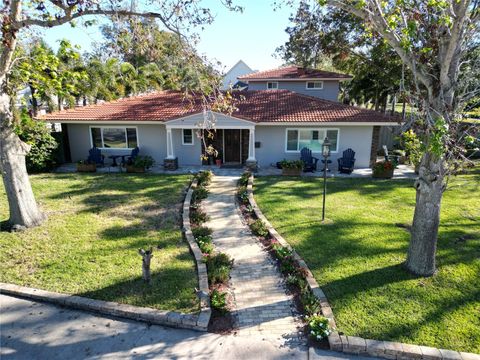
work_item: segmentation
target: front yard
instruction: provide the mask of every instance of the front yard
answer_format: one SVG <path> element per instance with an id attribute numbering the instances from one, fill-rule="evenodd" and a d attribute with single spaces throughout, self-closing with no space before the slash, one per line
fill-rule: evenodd
<path id="1" fill-rule="evenodd" d="M 260 177 L 255 179 L 255 196 L 259 206 L 274 226 L 306 261 L 329 300 L 336 318 L 338 329 L 346 334 L 381 340 L 390 340 L 464 351 L 480 353 L 480 171 L 454 178 L 444 196 L 438 247 L 438 274 L 430 278 L 416 278 L 405 271 L 401 265 L 405 261 L 409 238 L 408 227 L 412 220 L 415 201 L 415 193 L 411 180 L 397 181 L 345 178 L 329 179 L 326 216 L 329 221 L 321 223 L 323 179 L 309 178 Z"/>
<path id="2" fill-rule="evenodd" d="M 194 262 L 187 245 L 182 239 L 179 220 L 183 193 L 189 181 L 189 176 L 107 174 L 103 175 L 71 174 L 43 174 L 31 176 L 32 185 L 38 202 L 48 215 L 48 221 L 41 226 L 19 233 L 0 232 L 0 263 L 1 281 L 53 291 L 75 294 L 93 298 L 161 309 L 191 312 L 199 310 L 199 304 L 193 289 L 198 285 Z M 138 253 L 138 248 L 154 247 L 154 256 L 152 260 L 152 286 L 146 285 L 141 278 L 141 257 Z M 8 208 L 3 185 L 0 189 L 0 221 L 8 219 Z"/>

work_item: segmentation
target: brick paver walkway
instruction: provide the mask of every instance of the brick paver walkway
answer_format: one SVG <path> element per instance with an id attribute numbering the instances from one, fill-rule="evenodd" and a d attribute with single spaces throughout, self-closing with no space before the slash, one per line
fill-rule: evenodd
<path id="1" fill-rule="evenodd" d="M 271 335 L 282 337 L 291 341 L 296 341 L 300 339 L 297 327 L 301 324 L 296 316 L 291 297 L 286 294 L 281 275 L 276 268 L 268 253 L 263 250 L 262 246 L 242 221 L 240 213 L 235 203 L 236 186 L 239 176 L 214 176 L 209 188 L 210 194 L 204 202 L 206 211 L 211 218 L 206 225 L 213 229 L 213 240 L 217 249 L 230 255 L 235 260 L 231 275 L 231 285 L 234 294 L 236 306 L 235 316 L 241 333 Z"/>

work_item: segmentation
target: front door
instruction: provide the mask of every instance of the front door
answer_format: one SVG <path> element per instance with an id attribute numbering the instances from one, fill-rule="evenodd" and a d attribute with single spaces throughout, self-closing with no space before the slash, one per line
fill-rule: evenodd
<path id="1" fill-rule="evenodd" d="M 224 129 L 224 163 L 241 163 L 241 140 L 240 130 L 234 129 Z"/>

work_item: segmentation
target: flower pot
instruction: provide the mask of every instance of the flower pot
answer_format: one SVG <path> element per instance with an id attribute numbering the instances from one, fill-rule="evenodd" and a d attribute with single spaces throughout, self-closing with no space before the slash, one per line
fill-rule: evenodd
<path id="1" fill-rule="evenodd" d="M 372 173 L 373 178 L 379 178 L 388 179 L 392 178 L 394 173 L 394 169 L 392 167 L 391 169 L 387 169 L 383 171 L 373 172 L 373 175 Z"/>
<path id="2" fill-rule="evenodd" d="M 296 168 L 282 168 L 282 175 L 287 176 L 300 176 L 302 169 Z"/>
<path id="3" fill-rule="evenodd" d="M 126 169 L 127 173 L 145 173 L 146 170 L 145 167 L 136 167 L 132 165 L 126 165 Z"/>
<path id="4" fill-rule="evenodd" d="M 77 172 L 96 172 L 96 164 L 77 164 Z"/>
<path id="5" fill-rule="evenodd" d="M 220 167 L 222 164 L 222 160 L 220 159 L 216 159 L 215 162 L 218 167 Z"/>

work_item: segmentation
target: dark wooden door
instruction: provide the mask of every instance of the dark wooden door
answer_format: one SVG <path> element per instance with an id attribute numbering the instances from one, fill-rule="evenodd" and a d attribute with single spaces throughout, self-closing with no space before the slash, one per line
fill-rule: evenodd
<path id="1" fill-rule="evenodd" d="M 240 152 L 240 130 L 232 129 L 224 129 L 224 149 L 225 163 L 241 163 Z"/>

